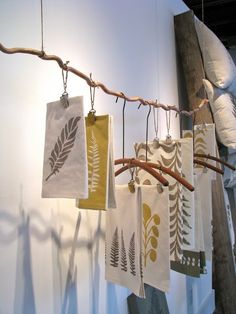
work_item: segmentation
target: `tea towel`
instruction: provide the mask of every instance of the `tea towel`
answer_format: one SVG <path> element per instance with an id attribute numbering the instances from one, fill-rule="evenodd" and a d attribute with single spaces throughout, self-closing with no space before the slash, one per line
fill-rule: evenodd
<path id="1" fill-rule="evenodd" d="M 180 260 L 182 256 L 183 240 L 183 228 L 182 205 L 182 185 L 172 177 L 163 173 L 162 175 L 168 179 L 169 183 L 170 224 L 170 252 L 171 260 Z M 161 140 L 157 142 L 152 142 L 148 143 L 147 148 L 147 160 L 154 163 L 161 162 L 165 167 L 169 167 L 173 171 L 181 176 L 182 166 L 181 141 L 174 141 L 174 140 L 170 143 L 164 140 Z M 136 182 L 140 183 L 145 185 L 156 184 L 157 181 L 146 172 L 139 168 L 136 172 Z M 135 150 L 136 158 L 141 160 L 145 160 L 146 148 L 146 143 L 135 143 Z"/>
<path id="2" fill-rule="evenodd" d="M 148 284 L 162 291 L 166 292 L 169 290 L 170 276 L 170 260 L 169 243 L 170 237 L 169 226 L 170 222 L 169 211 L 169 191 L 167 186 L 157 190 L 157 185 L 140 185 L 142 196 L 142 257 L 143 281 Z"/>
<path id="3" fill-rule="evenodd" d="M 206 174 L 203 170 L 202 172 L 198 174 L 198 181 L 197 183 L 199 187 L 200 191 L 201 212 L 202 224 L 202 232 L 204 244 L 204 252 L 205 250 L 206 259 L 210 261 L 212 260 L 213 241 L 212 234 L 212 191 L 211 187 L 212 181 L 210 171 L 209 169 Z"/>
<path id="4" fill-rule="evenodd" d="M 213 156 L 217 155 L 216 154 L 216 145 L 215 128 L 215 124 L 205 124 L 201 125 L 195 125 L 194 128 L 194 153 L 197 154 L 205 154 L 205 155 L 209 154 Z M 216 166 L 216 162 L 212 160 L 206 158 L 196 157 L 198 159 L 204 161 L 213 165 L 214 166 Z M 183 133 L 184 138 L 189 137 L 193 137 L 193 135 L 192 131 L 188 131 L 184 130 Z M 200 171 L 200 173 L 203 168 L 203 166 L 201 165 L 195 164 L 195 170 Z M 212 170 L 211 173 L 212 180 L 216 180 L 216 173 Z"/>
<path id="5" fill-rule="evenodd" d="M 128 185 L 116 185 L 116 198 L 117 208 L 113 209 L 109 209 L 106 213 L 106 247 L 105 270 L 105 277 L 108 281 L 127 287 L 137 296 L 144 297 L 144 288 L 141 273 L 141 211 L 142 213 L 141 205 L 141 192 L 138 186 L 135 187 L 135 192 L 131 193 L 129 190 Z"/>
<path id="6" fill-rule="evenodd" d="M 81 96 L 69 98 L 69 105 L 66 109 L 62 104 L 61 101 L 52 102 L 47 104 L 46 127 L 43 171 L 42 194 L 42 198 L 84 198 L 88 197 L 88 178 L 86 149 L 85 126 L 83 107 L 83 97 Z"/>
<path id="7" fill-rule="evenodd" d="M 79 208 L 90 209 L 96 209 L 105 210 L 108 208 L 116 208 L 115 199 L 115 183 L 113 152 L 113 120 L 111 116 L 107 115 L 97 116 L 95 123 L 91 123 L 89 118 L 86 118 L 87 151 L 88 161 L 88 185 L 89 195 L 87 199 L 83 199 L 76 203 Z"/>

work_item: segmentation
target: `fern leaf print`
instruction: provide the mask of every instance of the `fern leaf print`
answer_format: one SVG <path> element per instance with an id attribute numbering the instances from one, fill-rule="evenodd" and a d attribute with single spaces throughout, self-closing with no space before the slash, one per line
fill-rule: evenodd
<path id="1" fill-rule="evenodd" d="M 170 253 L 176 261 L 180 260 L 182 252 L 183 236 L 183 226 L 182 217 L 181 196 L 182 196 L 180 183 L 178 181 L 174 181 L 173 183 L 169 185 L 170 215 Z M 165 144 L 162 145 L 163 152 L 168 153 L 169 158 L 165 157 L 161 154 L 162 163 L 163 161 L 164 166 L 172 168 L 171 170 L 181 175 L 180 171 L 181 167 L 181 144 L 177 142 L 177 143 L 169 145 Z"/>
<path id="2" fill-rule="evenodd" d="M 75 116 L 77 117 L 72 117 L 65 125 L 61 132 L 61 133 L 56 142 L 49 158 L 49 162 L 51 169 L 51 170 L 50 174 L 46 177 L 45 181 L 48 181 L 51 176 L 56 174 L 60 172 L 60 170 L 63 166 L 69 155 L 74 145 L 78 128 L 78 123 L 81 118 L 80 116 Z"/>
<path id="3" fill-rule="evenodd" d="M 115 232 L 114 232 L 111 246 L 110 255 L 110 265 L 114 267 L 118 267 L 119 259 L 119 242 L 118 233 L 118 229 L 116 226 Z"/>
<path id="4" fill-rule="evenodd" d="M 126 273 L 127 271 L 127 259 L 125 246 L 123 234 L 123 230 L 121 230 L 121 270 L 125 271 Z"/>
<path id="5" fill-rule="evenodd" d="M 135 232 L 133 232 L 130 242 L 129 249 L 129 253 L 130 269 L 130 273 L 134 276 L 136 276 L 135 263 Z"/>
<path id="6" fill-rule="evenodd" d="M 88 157 L 88 177 L 89 175 L 88 184 L 88 188 L 90 193 L 92 192 L 96 192 L 99 182 L 100 174 L 99 176 L 99 172 L 100 166 L 99 168 L 100 163 L 99 150 L 95 135 L 94 134 L 93 130 L 92 129 L 90 140 L 89 138 Z"/>

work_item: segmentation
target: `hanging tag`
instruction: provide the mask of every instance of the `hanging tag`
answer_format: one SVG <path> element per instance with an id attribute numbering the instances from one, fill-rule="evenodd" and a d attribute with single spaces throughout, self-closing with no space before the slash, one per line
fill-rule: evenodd
<path id="1" fill-rule="evenodd" d="M 159 138 L 155 137 L 157 138 L 154 138 L 153 143 L 153 148 L 156 149 L 159 147 Z"/>
<path id="2" fill-rule="evenodd" d="M 93 125 L 95 123 L 96 119 L 95 112 L 94 111 L 90 111 L 88 114 L 88 117 L 87 115 L 89 125 Z"/>
<path id="3" fill-rule="evenodd" d="M 132 193 L 135 193 L 135 184 L 134 180 L 130 180 L 130 182 L 128 184 L 129 191 Z"/>
<path id="4" fill-rule="evenodd" d="M 61 97 L 60 98 L 61 103 L 65 109 L 66 108 L 69 107 L 68 93 L 63 93 Z"/>
<path id="5" fill-rule="evenodd" d="M 166 142 L 167 144 L 171 144 L 172 143 L 172 139 L 171 135 L 168 134 L 166 137 Z"/>

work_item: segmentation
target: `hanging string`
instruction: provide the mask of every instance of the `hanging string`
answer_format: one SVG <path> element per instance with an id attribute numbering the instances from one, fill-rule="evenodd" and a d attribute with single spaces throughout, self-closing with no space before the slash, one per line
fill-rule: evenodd
<path id="1" fill-rule="evenodd" d="M 167 138 L 168 138 L 172 137 L 170 135 L 170 123 L 171 111 L 166 111 L 166 120 L 167 134 Z"/>
<path id="2" fill-rule="evenodd" d="M 149 109 L 146 120 L 146 157 L 145 155 L 146 162 L 148 161 L 147 158 L 148 144 L 148 136 L 149 122 L 149 118 L 151 111 L 151 106 L 149 106 Z"/>
<path id="3" fill-rule="evenodd" d="M 124 159 L 125 153 L 125 112 L 126 100 L 124 100 L 124 102 L 122 112 L 122 155 Z"/>
<path id="4" fill-rule="evenodd" d="M 158 108 L 153 107 L 153 118 L 154 124 L 155 136 L 155 140 L 158 140 Z"/>
<path id="5" fill-rule="evenodd" d="M 43 8 L 43 0 L 40 0 L 40 5 L 41 21 L 41 50 L 44 55 L 44 23 Z"/>

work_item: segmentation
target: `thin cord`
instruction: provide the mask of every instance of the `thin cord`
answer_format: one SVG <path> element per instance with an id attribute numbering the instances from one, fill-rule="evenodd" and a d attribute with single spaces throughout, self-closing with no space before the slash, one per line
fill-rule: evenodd
<path id="1" fill-rule="evenodd" d="M 158 139 L 158 108 L 153 107 L 153 117 L 154 125 L 155 135 L 155 139 Z"/>
<path id="2" fill-rule="evenodd" d="M 149 122 L 149 118 L 151 111 L 151 106 L 149 106 L 149 110 L 146 120 L 146 163 L 147 161 L 147 154 L 148 140 L 148 136 Z"/>
<path id="3" fill-rule="evenodd" d="M 170 118 L 171 114 L 170 116 L 171 111 L 166 111 L 166 120 L 167 134 L 168 138 L 170 135 Z"/>
<path id="4" fill-rule="evenodd" d="M 40 0 L 40 4 L 41 20 L 41 51 L 44 52 L 44 23 L 43 8 L 43 0 Z"/>
<path id="5" fill-rule="evenodd" d="M 122 113 L 122 124 L 123 128 L 122 141 L 122 155 L 124 159 L 125 151 L 125 112 L 126 100 L 124 100 L 123 108 Z"/>

